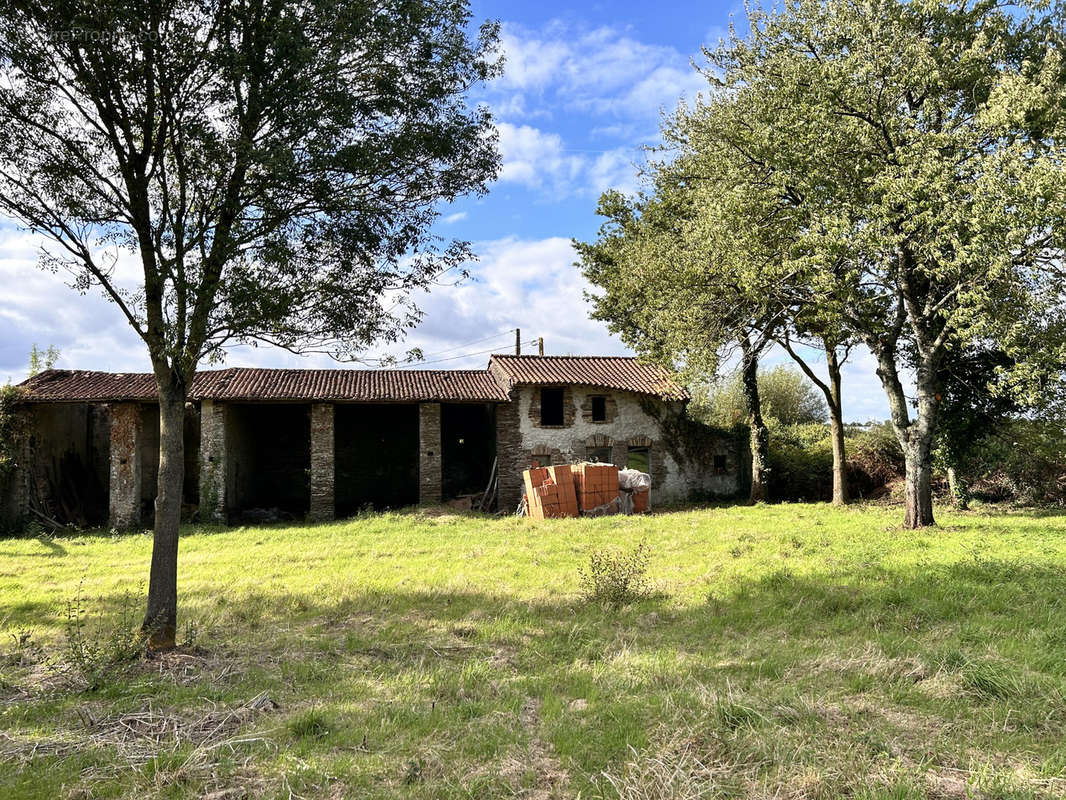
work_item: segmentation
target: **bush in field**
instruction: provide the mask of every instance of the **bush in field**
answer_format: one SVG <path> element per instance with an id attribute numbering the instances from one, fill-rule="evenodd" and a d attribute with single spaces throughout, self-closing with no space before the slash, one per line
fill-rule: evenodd
<path id="1" fill-rule="evenodd" d="M 1066 430 L 1062 423 L 1052 421 L 1016 419 L 991 431 L 969 448 L 968 457 L 963 467 L 971 496 L 988 501 L 1009 501 L 1027 504 L 1066 503 Z"/>
<path id="2" fill-rule="evenodd" d="M 646 576 L 648 560 L 648 549 L 646 540 L 642 540 L 630 553 L 595 550 L 590 556 L 588 567 L 579 570 L 583 594 L 588 601 L 616 609 L 641 599 L 648 595 L 648 584 Z"/>
<path id="3" fill-rule="evenodd" d="M 785 425 L 775 422 L 770 422 L 770 439 L 771 495 L 775 500 L 788 501 L 808 501 L 827 500 L 832 497 L 832 451 L 828 428 L 825 424 L 811 423 L 799 425 Z"/>
<path id="4" fill-rule="evenodd" d="M 828 426 L 821 424 L 785 425 L 771 423 L 770 457 L 772 496 L 779 501 L 808 501 L 829 500 L 832 495 L 832 452 Z M 857 499 L 881 496 L 904 476 L 903 454 L 891 426 L 885 423 L 866 426 L 852 426 L 847 429 L 846 441 L 849 483 L 852 495 Z"/>
<path id="5" fill-rule="evenodd" d="M 90 629 L 87 625 L 88 612 L 80 587 L 77 594 L 67 605 L 64 624 L 65 644 L 65 662 L 58 665 L 61 673 L 77 675 L 85 684 L 88 691 L 94 691 L 102 687 L 113 673 L 141 657 L 144 653 L 147 634 L 139 628 L 139 598 L 128 590 L 124 592 L 118 616 L 101 627 Z"/>
<path id="6" fill-rule="evenodd" d="M 848 451 L 849 479 L 854 498 L 878 496 L 894 483 L 903 479 L 905 466 L 903 453 L 890 423 L 878 423 L 852 432 L 845 440 Z"/>

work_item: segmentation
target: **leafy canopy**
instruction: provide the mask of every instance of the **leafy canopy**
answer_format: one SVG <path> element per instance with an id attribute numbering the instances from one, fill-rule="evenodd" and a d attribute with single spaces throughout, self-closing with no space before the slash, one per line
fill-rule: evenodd
<path id="1" fill-rule="evenodd" d="M 155 364 L 186 374 L 230 342 L 270 342 L 290 349 L 321 349 L 348 358 L 373 341 L 393 338 L 416 318 L 409 294 L 469 257 L 466 243 L 441 241 L 429 231 L 439 202 L 484 189 L 496 172 L 495 133 L 486 109 L 468 107 L 464 91 L 500 69 L 492 53 L 498 28 L 489 23 L 471 38 L 467 3 L 436 0 L 164 0 L 150 3 L 50 0 L 37 4 L 9 0 L 0 6 L 0 209 L 49 241 L 45 265 L 70 271 L 80 292 L 100 285 L 147 344 Z"/>

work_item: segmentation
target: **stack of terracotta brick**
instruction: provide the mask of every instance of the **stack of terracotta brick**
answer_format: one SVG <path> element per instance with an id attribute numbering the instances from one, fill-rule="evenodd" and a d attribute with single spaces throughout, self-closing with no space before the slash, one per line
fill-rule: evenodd
<path id="1" fill-rule="evenodd" d="M 576 465 L 572 468 L 576 493 L 581 511 L 587 513 L 602 509 L 606 514 L 611 512 L 610 506 L 614 503 L 614 511 L 617 511 L 617 502 L 619 494 L 618 469 L 615 465 L 584 462 Z"/>
<path id="2" fill-rule="evenodd" d="M 527 516 L 540 519 L 578 516 L 578 502 L 570 466 L 565 464 L 544 468 L 534 468 L 524 472 L 525 493 L 524 502 Z"/>
<path id="3" fill-rule="evenodd" d="M 622 502 L 618 467 L 609 464 L 591 463 L 581 463 L 571 466 L 562 465 L 544 468 L 535 467 L 523 473 L 525 488 L 524 507 L 526 516 L 539 519 L 549 518 L 628 513 L 629 506 Z M 650 492 L 646 487 L 632 492 L 632 513 L 646 513 L 649 507 Z"/>

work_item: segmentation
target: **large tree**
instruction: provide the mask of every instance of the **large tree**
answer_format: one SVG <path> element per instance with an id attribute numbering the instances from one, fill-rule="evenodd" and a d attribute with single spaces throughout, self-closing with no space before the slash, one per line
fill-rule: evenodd
<path id="1" fill-rule="evenodd" d="M 374 341 L 395 339 L 417 316 L 408 295 L 469 256 L 466 243 L 439 241 L 430 230 L 440 202 L 484 189 L 499 165 L 488 112 L 467 105 L 466 89 L 496 73 L 494 24 L 470 36 L 467 3 L 453 0 L 113 0 L 5 0 L 0 15 L 0 209 L 45 239 L 44 265 L 72 271 L 77 290 L 102 289 L 145 344 L 159 392 L 160 452 L 153 549 L 145 627 L 155 648 L 173 646 L 177 611 L 176 573 L 183 472 L 183 409 L 197 366 L 235 342 L 267 342 L 294 350 L 314 348 L 349 358 Z"/>
<path id="2" fill-rule="evenodd" d="M 750 11 L 751 34 L 733 37 L 709 55 L 709 98 L 679 111 L 665 132 L 678 155 L 656 169 L 673 172 L 692 205 L 675 223 L 706 259 L 737 263 L 731 272 L 749 277 L 736 284 L 749 298 L 767 304 L 783 331 L 796 330 L 864 343 L 873 354 L 906 464 L 906 526 L 932 525 L 931 456 L 941 403 L 938 378 L 963 348 L 978 342 L 997 345 L 1023 364 L 1032 348 L 1024 334 L 1030 320 L 1062 314 L 1064 213 L 1064 74 L 1060 14 L 984 0 L 796 0 L 773 12 Z"/>
<path id="3" fill-rule="evenodd" d="M 593 305 L 592 317 L 605 321 L 609 328 L 643 356 L 679 371 L 687 381 L 706 381 L 717 372 L 722 359 L 737 361 L 750 435 L 751 473 L 750 500 L 756 502 L 767 499 L 769 474 L 769 432 L 762 415 L 758 381 L 759 359 L 770 345 L 778 318 L 757 288 L 765 276 L 755 276 L 728 259 L 715 259 L 715 253 L 742 247 L 723 231 L 716 232 L 731 243 L 709 248 L 691 230 L 702 228 L 701 208 L 674 169 L 660 169 L 649 176 L 650 193 L 634 201 L 610 190 L 600 198 L 598 213 L 606 219 L 594 243 L 574 242 L 580 257 L 579 267 L 597 291 L 588 296 Z"/>
<path id="4" fill-rule="evenodd" d="M 721 93 L 772 111 L 774 122 L 744 141 L 793 213 L 792 263 L 819 267 L 812 279 L 852 333 L 873 352 L 906 462 L 906 526 L 932 524 L 931 457 L 941 400 L 937 377 L 965 346 L 976 341 L 1017 341 L 1017 324 L 1041 312 L 1052 314 L 1061 310 L 1063 181 L 1062 66 L 1057 16 L 992 2 L 803 0 L 778 13 L 753 12 L 750 38 L 736 38 L 713 54 Z"/>

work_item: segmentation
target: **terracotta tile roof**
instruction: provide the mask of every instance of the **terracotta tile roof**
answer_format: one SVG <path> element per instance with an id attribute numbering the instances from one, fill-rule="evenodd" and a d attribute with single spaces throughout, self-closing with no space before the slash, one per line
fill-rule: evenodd
<path id="1" fill-rule="evenodd" d="M 200 372 L 195 376 L 189 399 L 248 400 L 361 401 L 367 402 L 466 401 L 498 402 L 508 400 L 507 395 L 488 370 L 333 370 L 230 368 Z M 26 400 L 33 402 L 100 402 L 130 400 L 154 400 L 156 396 L 154 377 L 149 373 L 111 373 L 87 371 L 48 370 L 20 384 L 27 391 Z"/>
<path id="2" fill-rule="evenodd" d="M 675 382 L 663 368 L 626 357 L 588 356 L 533 356 L 493 355 L 490 359 L 490 369 L 505 381 L 508 389 L 519 384 L 562 385 L 575 384 L 647 394 L 670 400 L 682 400 L 688 397 L 687 392 Z"/>

